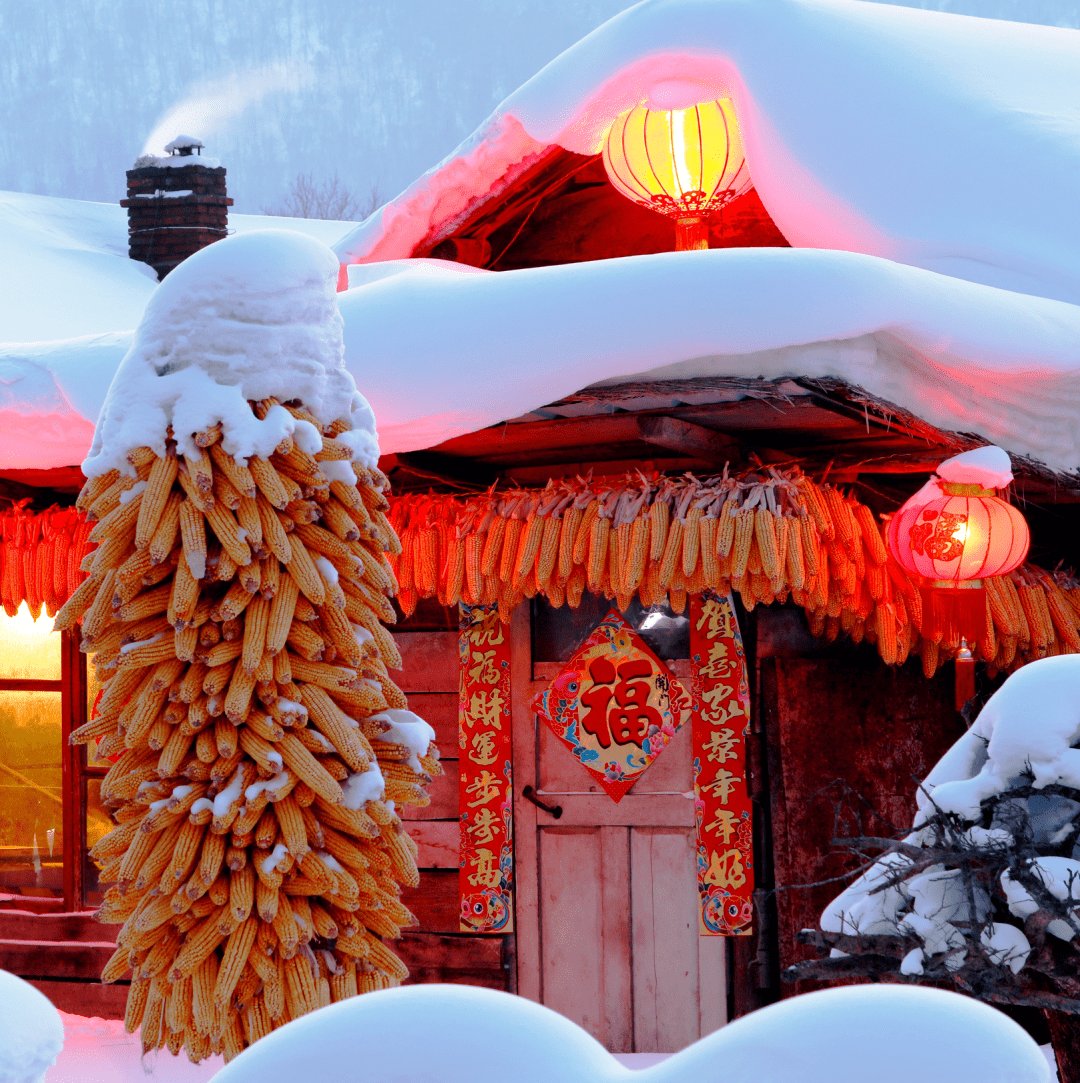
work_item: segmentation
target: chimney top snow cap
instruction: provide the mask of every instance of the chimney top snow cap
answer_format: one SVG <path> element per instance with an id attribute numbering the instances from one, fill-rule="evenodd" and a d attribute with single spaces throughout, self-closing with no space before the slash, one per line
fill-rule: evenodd
<path id="1" fill-rule="evenodd" d="M 200 156 L 204 145 L 201 141 L 194 137 L 183 135 L 178 135 L 175 139 L 165 146 L 164 150 L 170 155 L 187 156 L 191 156 L 194 150 L 198 150 Z"/>

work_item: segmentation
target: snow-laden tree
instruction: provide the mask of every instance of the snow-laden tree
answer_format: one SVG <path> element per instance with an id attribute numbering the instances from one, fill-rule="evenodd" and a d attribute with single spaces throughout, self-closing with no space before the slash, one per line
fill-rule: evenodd
<path id="1" fill-rule="evenodd" d="M 820 930 L 805 930 L 800 938 L 817 946 L 823 957 L 788 968 L 786 979 L 869 976 L 877 980 L 925 983 L 955 988 L 992 1004 L 1043 1008 L 1053 1036 L 1063 1083 L 1080 1082 L 1080 746 L 1080 656 L 1065 655 L 1037 660 L 1014 673 L 990 699 L 971 728 L 936 765 L 918 789 L 918 815 L 912 831 L 901 840 L 864 837 L 842 841 L 861 857 L 879 853 L 821 915 Z"/>

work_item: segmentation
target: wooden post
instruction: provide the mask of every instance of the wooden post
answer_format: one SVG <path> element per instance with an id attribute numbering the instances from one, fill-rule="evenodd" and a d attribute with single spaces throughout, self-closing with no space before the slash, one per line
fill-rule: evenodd
<path id="1" fill-rule="evenodd" d="M 1043 1014 L 1049 1028 L 1057 1065 L 1058 1077 L 1061 1083 L 1080 1083 L 1080 1028 L 1076 1016 L 1060 1012 L 1045 1010 Z"/>
<path id="2" fill-rule="evenodd" d="M 86 684 L 84 659 L 79 650 L 78 631 L 62 633 L 61 662 L 61 736 L 63 855 L 63 890 L 65 911 L 71 912 L 82 908 L 82 860 L 84 827 L 81 765 L 82 746 L 72 746 L 69 742 L 70 733 L 81 725 L 85 710 Z"/>

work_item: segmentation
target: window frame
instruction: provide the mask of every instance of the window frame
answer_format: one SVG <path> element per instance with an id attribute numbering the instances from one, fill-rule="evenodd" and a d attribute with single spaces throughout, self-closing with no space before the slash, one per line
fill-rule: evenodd
<path id="1" fill-rule="evenodd" d="M 61 675 L 59 679 L 23 678 L 0 678 L 0 691 L 59 692 L 61 696 L 61 785 L 63 840 L 63 908 L 68 912 L 83 907 L 82 886 L 82 856 L 85 849 L 85 797 L 80 797 L 82 768 L 85 763 L 85 749 L 69 744 L 70 733 L 86 720 L 86 659 L 79 651 L 78 633 L 61 632 Z"/>

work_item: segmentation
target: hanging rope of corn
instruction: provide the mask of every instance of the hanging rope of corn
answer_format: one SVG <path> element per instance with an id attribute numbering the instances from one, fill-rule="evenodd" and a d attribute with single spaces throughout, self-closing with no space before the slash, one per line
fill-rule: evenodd
<path id="1" fill-rule="evenodd" d="M 115 981 L 132 971 L 125 1026 L 141 1030 L 143 1048 L 185 1049 L 193 1062 L 222 1051 L 227 1059 L 282 1024 L 331 1001 L 400 983 L 408 971 L 383 941 L 416 921 L 399 899 L 401 885 L 417 885 L 416 845 L 405 832 L 394 805 L 427 805 L 425 787 L 440 770 L 431 728 L 405 710 L 405 697 L 387 674 L 401 659 L 382 621 L 395 619 L 388 597 L 397 586 L 384 554 L 399 547 L 386 515 L 385 475 L 354 463 L 345 420 L 325 426 L 296 404 L 285 406 L 316 440 L 310 453 L 288 436 L 270 457 L 240 465 L 220 443 L 220 427 L 196 435 L 193 453 L 178 455 L 170 434 L 164 458 L 144 447 L 129 455 L 132 477 L 113 470 L 86 483 L 79 497 L 98 547 L 83 562 L 87 577 L 61 609 L 57 628 L 82 624 L 82 649 L 91 653 L 103 691 L 95 718 L 71 736 L 74 743 L 98 740 L 98 757 L 118 757 L 100 787 L 118 825 L 90 851 L 109 887 L 97 917 L 123 926 L 101 980 Z M 277 400 L 250 404 L 260 421 Z"/>
<path id="2" fill-rule="evenodd" d="M 604 595 L 624 610 L 635 595 L 647 608 L 665 599 L 676 612 L 684 612 L 688 593 L 737 590 L 746 608 L 790 600 L 805 609 L 811 632 L 832 642 L 842 631 L 855 641 L 873 642 L 887 664 L 903 664 L 911 654 L 919 655 L 928 678 L 961 647 L 925 623 L 921 586 L 887 552 L 881 527 L 870 508 L 833 485 L 819 485 L 796 468 L 769 468 L 737 476 L 667 478 L 630 473 L 619 483 L 572 479 L 553 480 L 542 490 L 509 490 L 472 496 L 412 495 L 392 499 L 390 520 L 401 539 L 401 553 L 389 558 L 400 585 L 399 603 L 411 615 L 419 598 L 436 598 L 443 605 L 495 603 L 504 622 L 519 602 L 540 594 L 556 606 L 578 606 L 585 590 Z M 1010 575 L 988 580 L 986 633 L 972 649 L 995 671 L 1006 671 L 1046 654 L 1080 651 L 1080 584 L 1070 576 L 1025 565 Z"/>

